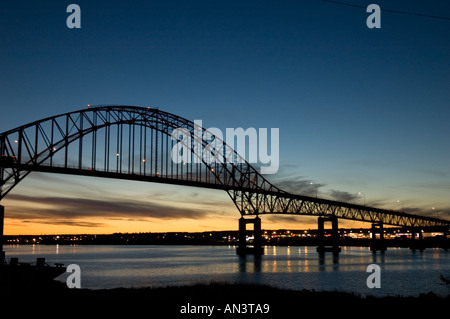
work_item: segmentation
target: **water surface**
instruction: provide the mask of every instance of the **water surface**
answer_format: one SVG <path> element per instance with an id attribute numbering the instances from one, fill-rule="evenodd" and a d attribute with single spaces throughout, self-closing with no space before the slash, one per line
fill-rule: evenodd
<path id="1" fill-rule="evenodd" d="M 313 247 L 265 247 L 265 254 L 258 258 L 253 256 L 237 257 L 234 246 L 173 246 L 151 245 L 146 246 L 110 245 L 6 245 L 5 249 L 7 257 L 19 257 L 20 262 L 35 262 L 37 257 L 45 257 L 48 264 L 61 263 L 65 265 L 78 264 L 81 269 L 81 287 L 95 289 L 125 287 L 158 287 L 172 285 L 184 285 L 215 282 L 268 284 L 273 286 L 298 290 L 306 289 L 353 292 L 362 295 L 391 295 L 414 296 L 431 291 L 440 295 L 449 295 L 450 287 L 443 285 L 440 275 L 450 278 L 450 252 L 440 249 L 427 249 L 423 252 L 415 251 L 405 248 L 390 248 L 384 253 L 372 253 L 368 248 L 358 247 L 342 247 L 342 251 L 337 258 L 327 252 L 322 259 Z M 367 277 L 371 274 L 366 272 L 368 264 L 378 264 L 381 269 L 381 289 L 369 289 L 366 284 Z M 56 279 L 65 283 L 68 274 L 64 274 Z"/>

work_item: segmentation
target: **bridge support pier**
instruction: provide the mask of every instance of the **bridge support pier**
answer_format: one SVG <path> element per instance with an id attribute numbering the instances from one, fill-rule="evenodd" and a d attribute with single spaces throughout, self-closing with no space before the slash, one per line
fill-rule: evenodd
<path id="1" fill-rule="evenodd" d="M 425 247 L 423 239 L 423 234 L 421 229 L 415 227 L 411 229 L 411 235 L 412 235 L 410 247 L 408 247 L 414 251 L 417 249 L 421 251 L 422 251 L 426 248 Z M 416 237 L 416 234 L 418 234 L 418 239 L 414 238 Z"/>
<path id="2" fill-rule="evenodd" d="M 4 206 L 0 205 L 0 266 L 1 268 L 4 264 L 5 260 L 5 254 L 3 250 L 3 243 L 4 235 L 3 237 L 4 221 Z"/>
<path id="3" fill-rule="evenodd" d="M 372 232 L 372 242 L 370 246 L 370 250 L 374 252 L 378 250 L 382 252 L 386 251 L 386 244 L 384 240 L 384 233 L 383 224 L 381 221 L 379 222 L 372 223 L 371 234 Z M 377 241 L 376 236 L 378 234 L 379 234 L 379 238 Z"/>
<path id="4" fill-rule="evenodd" d="M 320 253 L 328 252 L 332 252 L 337 255 L 341 250 L 339 246 L 338 223 L 338 219 L 334 214 L 329 216 L 319 217 L 318 220 L 318 246 L 316 250 Z M 324 224 L 326 221 L 330 221 L 332 225 L 331 238 L 331 246 L 326 246 Z"/>
<path id="5" fill-rule="evenodd" d="M 263 248 L 261 244 L 261 238 L 262 234 L 261 227 L 261 220 L 258 216 L 253 219 L 246 219 L 242 216 L 239 220 L 239 244 L 237 248 L 237 254 L 240 255 L 254 254 L 255 255 L 263 255 Z M 254 236 L 253 242 L 253 246 L 247 246 L 246 237 L 247 233 L 246 224 L 254 224 L 253 236 Z"/>

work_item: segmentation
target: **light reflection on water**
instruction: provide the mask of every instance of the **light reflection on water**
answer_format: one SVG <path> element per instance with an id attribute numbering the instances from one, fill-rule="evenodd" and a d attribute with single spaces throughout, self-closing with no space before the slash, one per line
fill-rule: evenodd
<path id="1" fill-rule="evenodd" d="M 258 257 L 251 256 L 237 257 L 234 246 L 127 246 L 115 245 L 77 246 L 55 245 L 10 245 L 5 247 L 7 257 L 19 257 L 20 262 L 35 262 L 37 257 L 45 257 L 47 263 L 78 264 L 81 268 L 82 287 L 96 289 L 105 288 L 179 285 L 216 282 L 245 283 L 258 283 L 298 290 L 305 289 L 346 291 L 364 295 L 415 295 L 432 291 L 441 295 L 449 295 L 450 288 L 441 284 L 440 274 L 450 278 L 450 253 L 441 249 L 427 249 L 422 252 L 401 248 L 390 248 L 384 253 L 373 254 L 367 247 L 342 247 L 342 251 L 337 257 L 328 252 L 322 257 L 315 251 L 315 247 L 282 246 L 264 247 L 264 256 Z M 370 274 L 366 272 L 367 265 L 374 263 L 381 266 L 381 289 L 369 289 L 366 285 L 366 279 Z M 64 274 L 57 279 L 64 282 L 68 274 Z"/>

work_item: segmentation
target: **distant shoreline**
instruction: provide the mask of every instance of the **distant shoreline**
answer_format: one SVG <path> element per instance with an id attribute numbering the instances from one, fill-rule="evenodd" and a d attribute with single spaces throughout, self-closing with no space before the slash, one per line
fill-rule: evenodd
<path id="1" fill-rule="evenodd" d="M 15 244 L 86 245 L 230 245 L 234 246 L 238 245 L 239 232 L 235 230 L 229 231 L 187 232 L 136 233 L 90 234 L 54 235 L 4 235 L 3 245 Z M 450 239 L 444 234 L 425 237 L 421 239 L 412 239 L 407 229 L 387 228 L 383 244 L 387 247 L 441 248 L 450 249 Z M 319 241 L 316 230 L 264 230 L 260 243 L 264 246 L 319 246 Z M 369 247 L 375 243 L 370 237 L 370 229 L 341 229 L 338 245 L 343 246 L 350 246 Z M 248 232 L 249 244 L 251 244 L 252 232 Z M 324 230 L 326 234 L 332 230 Z M 330 240 L 326 236 L 325 241 Z"/>

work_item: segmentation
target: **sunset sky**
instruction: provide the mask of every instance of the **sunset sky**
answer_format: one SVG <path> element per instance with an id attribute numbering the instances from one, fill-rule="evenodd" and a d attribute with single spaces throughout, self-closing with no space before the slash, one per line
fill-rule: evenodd
<path id="1" fill-rule="evenodd" d="M 156 107 L 192 120 L 202 120 L 204 127 L 233 128 L 280 128 L 280 168 L 277 174 L 265 176 L 280 188 L 297 193 L 333 199 L 391 209 L 450 219 L 450 2 L 446 0 L 342 1 L 364 7 L 375 2 L 382 8 L 380 30 L 366 27 L 366 9 L 318 0 L 286 1 L 183 0 L 117 1 L 19 1 L 5 0 L 0 2 L 0 133 L 45 117 L 85 108 L 89 105 L 116 104 Z M 238 227 L 239 212 L 225 191 L 139 182 L 38 173 L 32 173 L 1 201 L 5 211 L 5 234 L 43 234 L 230 230 Z M 262 216 L 262 227 L 268 229 L 286 228 L 297 229 L 317 227 L 316 217 Z M 76 2 L 81 8 L 81 29 L 68 29 L 66 6 Z M 359 222 L 341 221 L 340 226 L 360 227 Z"/>

